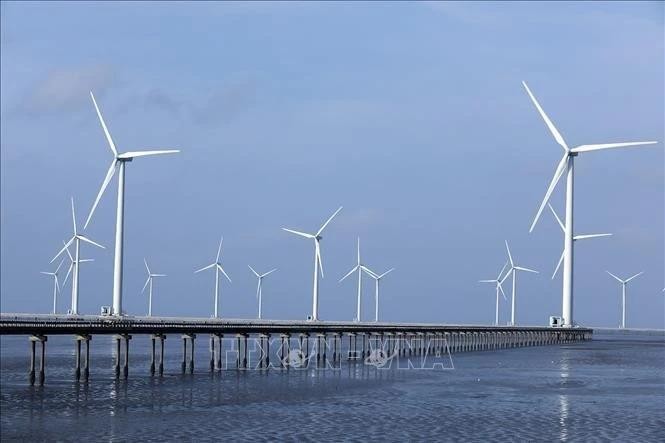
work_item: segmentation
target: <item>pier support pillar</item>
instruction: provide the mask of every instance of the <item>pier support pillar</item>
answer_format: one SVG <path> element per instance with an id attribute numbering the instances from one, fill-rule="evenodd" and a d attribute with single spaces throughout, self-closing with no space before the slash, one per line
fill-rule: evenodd
<path id="1" fill-rule="evenodd" d="M 125 354 L 123 371 L 123 375 L 126 380 L 128 377 L 129 355 L 129 342 L 132 338 L 131 335 L 126 334 L 124 335 L 125 345 Z"/>
<path id="2" fill-rule="evenodd" d="M 214 372 L 215 368 L 215 338 L 214 334 L 210 334 L 210 355 L 209 368 L 211 373 Z"/>
<path id="3" fill-rule="evenodd" d="M 183 344 L 183 360 L 181 366 L 181 371 L 184 375 L 187 369 L 187 340 L 189 340 L 191 345 L 190 355 L 189 362 L 189 373 L 192 374 L 194 373 L 194 350 L 195 352 L 194 346 L 196 335 L 194 334 L 182 334 Z"/>
<path id="4" fill-rule="evenodd" d="M 121 348 L 121 337 L 119 336 L 115 336 L 116 346 L 116 357 L 114 367 L 115 378 L 118 379 L 120 376 L 120 370 Z"/>
<path id="5" fill-rule="evenodd" d="M 153 376 L 155 375 L 156 363 L 156 340 L 154 335 L 152 336 L 151 337 L 151 350 L 150 371 L 150 375 Z"/>
<path id="6" fill-rule="evenodd" d="M 34 335 L 29 338 L 29 340 L 31 343 L 31 357 L 29 375 L 29 381 L 32 386 L 35 382 L 35 367 L 36 361 L 35 354 L 36 342 L 41 342 L 41 350 L 39 376 L 39 384 L 43 386 L 45 379 L 45 345 L 47 340 L 47 336 L 38 335 Z"/>

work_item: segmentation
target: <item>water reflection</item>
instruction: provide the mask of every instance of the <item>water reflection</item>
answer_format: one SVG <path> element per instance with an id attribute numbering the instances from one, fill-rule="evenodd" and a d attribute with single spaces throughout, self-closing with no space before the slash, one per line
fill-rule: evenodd
<path id="1" fill-rule="evenodd" d="M 569 414 L 569 401 L 567 391 L 570 374 L 569 359 L 568 351 L 564 350 L 562 354 L 562 358 L 560 361 L 560 378 L 562 387 L 560 388 L 561 392 L 558 396 L 559 410 L 559 437 L 560 441 L 567 441 L 569 436 L 568 428 Z"/>

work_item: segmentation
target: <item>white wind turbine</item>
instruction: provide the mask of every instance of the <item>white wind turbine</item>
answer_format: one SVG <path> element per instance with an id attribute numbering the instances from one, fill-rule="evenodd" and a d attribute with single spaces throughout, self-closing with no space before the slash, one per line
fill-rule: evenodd
<path id="1" fill-rule="evenodd" d="M 57 314 L 57 295 L 60 290 L 58 275 L 58 273 L 64 261 L 64 258 L 57 267 L 55 271 L 51 272 L 42 271 L 39 273 L 46 275 L 52 276 L 54 281 L 53 298 L 53 314 Z"/>
<path id="2" fill-rule="evenodd" d="M 74 201 L 72 196 L 71 201 L 72 216 L 73 226 L 73 235 L 70 239 L 56 255 L 51 261 L 52 262 L 66 250 L 71 260 L 72 258 L 68 248 L 73 242 L 75 253 L 70 268 L 73 268 L 71 306 L 70 313 L 74 315 L 78 315 L 79 283 L 79 264 L 83 261 L 89 261 L 80 259 L 80 242 L 82 241 L 91 244 L 100 248 L 105 249 L 105 247 L 78 233 L 74 205 Z"/>
<path id="3" fill-rule="evenodd" d="M 625 280 L 623 280 L 610 272 L 605 271 L 614 278 L 621 283 L 622 289 L 622 317 L 621 328 L 625 328 L 626 318 L 626 286 L 628 282 L 639 276 L 645 272 L 640 272 L 632 276 Z"/>
<path id="4" fill-rule="evenodd" d="M 144 262 L 147 272 L 147 279 L 141 292 L 143 294 L 147 286 L 149 285 L 149 299 L 148 316 L 152 316 L 152 303 L 153 281 L 154 277 L 165 277 L 167 274 L 157 274 L 151 272 L 146 260 L 144 257 Z"/>
<path id="5" fill-rule="evenodd" d="M 118 186 L 116 220 L 115 252 L 114 265 L 113 298 L 112 315 L 122 315 L 122 290 L 123 268 L 123 254 L 124 204 L 125 182 L 125 163 L 130 162 L 137 157 L 176 153 L 180 150 L 162 150 L 130 151 L 122 153 L 118 153 L 92 92 L 90 93 L 94 106 L 110 148 L 114 156 L 107 173 L 86 221 L 84 228 L 87 227 L 103 193 L 111 180 L 116 170 L 119 170 L 118 175 Z"/>
<path id="6" fill-rule="evenodd" d="M 231 280 L 221 265 L 220 260 L 221 250 L 223 241 L 223 237 L 221 237 L 215 261 L 209 265 L 208 265 L 194 272 L 197 273 L 211 268 L 215 268 L 215 286 L 214 309 L 214 318 L 218 318 L 219 294 L 219 272 L 221 272 L 227 279 L 231 284 Z"/>
<path id="7" fill-rule="evenodd" d="M 516 297 L 516 277 L 517 271 L 522 271 L 534 273 L 538 273 L 538 271 L 515 265 L 510 251 L 509 246 L 507 241 L 505 241 L 507 251 L 509 260 L 509 268 L 507 272 L 500 282 L 501 283 L 510 275 L 512 274 L 512 289 L 511 312 L 511 326 L 515 326 Z"/>
<path id="8" fill-rule="evenodd" d="M 64 281 L 63 279 L 62 288 L 64 288 L 68 280 L 69 276 L 72 271 L 75 264 L 77 262 L 73 257 L 70 252 L 68 248 L 65 250 L 67 254 L 70 261 L 70 265 L 69 266 Z M 94 259 L 80 259 L 79 258 L 78 263 L 90 262 L 94 262 Z M 67 243 L 63 240 L 63 245 L 65 245 L 65 247 Z"/>
<path id="9" fill-rule="evenodd" d="M 614 234 L 608 233 L 604 233 L 602 234 L 593 234 L 573 235 L 573 241 L 585 239 L 611 236 Z M 549 208 L 565 235 L 565 227 L 561 220 L 550 203 L 548 203 Z M 561 254 L 560 258 L 554 271 L 551 278 L 554 279 L 564 259 L 565 249 L 564 249 Z"/>
<path id="10" fill-rule="evenodd" d="M 319 229 L 316 234 L 310 234 L 285 228 L 282 228 L 283 230 L 309 239 L 313 239 L 315 247 L 314 262 L 313 293 L 313 303 L 311 320 L 316 321 L 318 320 L 318 302 L 319 290 L 318 273 L 320 272 L 323 279 L 323 273 L 320 248 L 320 241 L 322 238 L 321 234 L 325 228 L 338 213 L 342 210 L 342 206 L 340 206 Z"/>
<path id="11" fill-rule="evenodd" d="M 361 314 L 361 305 L 362 285 L 362 281 L 363 265 L 361 264 L 360 251 L 360 241 L 358 236 L 357 245 L 357 264 L 345 275 L 339 280 L 340 283 L 353 273 L 357 271 L 358 273 L 357 303 L 357 310 L 356 321 L 360 322 L 362 317 Z"/>
<path id="12" fill-rule="evenodd" d="M 522 82 L 528 94 L 556 141 L 563 148 L 564 153 L 557 167 L 540 206 L 530 228 L 530 232 L 532 232 L 541 214 L 553 191 L 562 175 L 566 174 L 566 199 L 564 257 L 562 305 L 562 312 L 563 326 L 570 327 L 574 326 L 573 313 L 573 282 L 574 240 L 573 217 L 574 160 L 580 153 L 606 149 L 655 144 L 657 141 L 639 142 L 629 142 L 582 145 L 570 148 L 531 92 L 526 83 Z"/>
<path id="13" fill-rule="evenodd" d="M 495 279 L 479 280 L 479 282 L 484 283 L 495 283 L 496 295 L 495 322 L 495 325 L 498 326 L 499 324 L 499 298 L 500 292 L 504 299 L 507 300 L 505 293 L 502 287 L 502 280 L 503 282 L 502 276 L 504 271 L 508 265 L 507 261 L 501 269 L 498 275 Z"/>
<path id="14" fill-rule="evenodd" d="M 365 266 L 361 265 L 361 269 L 371 276 L 375 281 L 375 322 L 379 322 L 379 286 L 380 280 L 396 268 L 392 268 L 382 274 L 378 274 L 372 271 Z"/>
<path id="15" fill-rule="evenodd" d="M 276 268 L 263 274 L 257 273 L 252 267 L 248 265 L 249 268 L 254 274 L 258 279 L 258 283 L 256 296 L 258 301 L 258 319 L 262 319 L 262 282 L 263 278 L 276 271 Z"/>

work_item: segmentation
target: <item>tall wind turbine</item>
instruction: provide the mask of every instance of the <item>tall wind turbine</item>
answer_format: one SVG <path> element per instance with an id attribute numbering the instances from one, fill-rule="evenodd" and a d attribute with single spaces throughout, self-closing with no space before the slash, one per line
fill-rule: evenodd
<path id="1" fill-rule="evenodd" d="M 573 215 L 574 179 L 574 159 L 581 153 L 599 150 L 646 145 L 655 144 L 657 141 L 612 143 L 600 144 L 581 145 L 573 148 L 569 148 L 563 137 L 546 114 L 524 81 L 522 83 L 528 94 L 556 141 L 564 149 L 564 154 L 556 168 L 552 179 L 530 228 L 530 232 L 532 232 L 541 214 L 553 191 L 562 175 L 566 174 L 566 200 L 564 255 L 563 266 L 562 322 L 564 327 L 570 327 L 574 326 L 573 313 L 573 293 L 574 231 L 573 227 L 574 219 Z"/>
<path id="2" fill-rule="evenodd" d="M 375 281 L 375 322 L 379 322 L 379 286 L 380 280 L 396 268 L 392 268 L 382 274 L 378 274 L 366 267 L 361 265 L 361 269 L 371 276 Z"/>
<path id="3" fill-rule="evenodd" d="M 214 318 L 218 318 L 219 294 L 219 272 L 221 272 L 227 279 L 231 284 L 231 280 L 221 265 L 220 260 L 221 250 L 223 241 L 223 237 L 221 237 L 215 261 L 213 263 L 195 271 L 197 273 L 211 268 L 215 268 L 215 285 L 214 308 Z"/>
<path id="4" fill-rule="evenodd" d="M 604 233 L 602 234 L 593 234 L 573 235 L 573 241 L 585 239 L 611 236 L 614 234 L 608 233 Z M 565 227 L 563 223 L 550 203 L 548 203 L 548 206 L 559 225 L 564 233 L 565 235 Z M 560 258 L 554 271 L 551 278 L 554 279 L 564 259 L 565 249 L 564 245 L 564 249 L 561 254 Z"/>
<path id="5" fill-rule="evenodd" d="M 64 281 L 63 279 L 62 287 L 60 288 L 64 288 L 72 271 L 74 266 L 75 266 L 75 263 L 94 262 L 94 259 L 79 259 L 78 261 L 74 259 L 70 252 L 68 248 L 65 250 L 70 261 L 70 265 L 69 266 Z M 63 245 L 65 245 L 65 247 L 67 243 L 63 240 Z"/>
<path id="6" fill-rule="evenodd" d="M 115 248 L 114 267 L 113 296 L 112 315 L 123 315 L 122 307 L 123 252 L 124 206 L 125 180 L 125 164 L 138 157 L 175 153 L 179 152 L 179 150 L 160 150 L 130 151 L 122 153 L 118 152 L 103 118 L 99 108 L 91 90 L 90 94 L 97 114 L 106 138 L 114 157 L 109 168 L 83 228 L 87 227 L 96 208 L 106 188 L 113 177 L 116 170 L 119 170 L 118 175 L 118 187 L 117 202 Z"/>
<path id="7" fill-rule="evenodd" d="M 149 301 L 148 316 L 152 316 L 152 303 L 153 281 L 154 277 L 165 277 L 167 274 L 159 274 L 151 272 L 146 260 L 144 257 L 144 262 L 147 272 L 147 279 L 141 292 L 143 294 L 147 286 L 149 285 Z"/>
<path id="8" fill-rule="evenodd" d="M 277 270 L 276 268 L 263 274 L 257 273 L 252 267 L 248 265 L 249 268 L 254 274 L 258 279 L 258 283 L 256 296 L 258 301 L 258 319 L 262 319 L 262 282 L 263 278 Z"/>
<path id="9" fill-rule="evenodd" d="M 507 241 L 505 241 L 507 251 L 509 260 L 509 268 L 503 279 L 499 280 L 501 284 L 508 276 L 512 274 L 512 289 L 511 312 L 511 326 L 515 326 L 516 297 L 516 277 L 517 271 L 522 271 L 534 273 L 538 273 L 538 271 L 523 267 L 515 265 L 510 251 L 509 246 Z"/>
<path id="10" fill-rule="evenodd" d="M 640 272 L 625 280 L 623 280 L 610 272 L 605 271 L 614 278 L 621 283 L 622 289 L 622 317 L 621 328 L 625 328 L 626 318 L 626 287 L 627 283 L 639 276 L 645 272 Z"/>
<path id="11" fill-rule="evenodd" d="M 41 274 L 52 276 L 54 281 L 53 298 L 53 314 L 57 314 L 57 295 L 60 290 L 58 275 L 58 273 L 64 261 L 64 258 L 57 267 L 54 272 L 49 272 L 41 271 Z"/>
<path id="12" fill-rule="evenodd" d="M 282 228 L 283 230 L 309 239 L 313 239 L 315 247 L 314 262 L 313 293 L 312 321 L 318 321 L 318 305 L 319 289 L 318 274 L 320 271 L 322 279 L 324 277 L 323 273 L 320 248 L 320 241 L 322 238 L 321 234 L 325 228 L 338 213 L 342 210 L 342 206 L 340 206 L 321 227 L 314 235 L 285 228 Z"/>
<path id="13" fill-rule="evenodd" d="M 356 321 L 360 322 L 362 318 L 361 313 L 361 303 L 362 287 L 362 283 L 363 265 L 361 264 L 360 251 L 360 241 L 358 236 L 357 245 L 357 264 L 345 275 L 339 280 L 340 283 L 353 273 L 357 271 L 358 275 L 357 301 L 357 310 Z"/>
<path id="14" fill-rule="evenodd" d="M 499 325 L 499 293 L 503 296 L 504 300 L 507 300 L 505 293 L 502 287 L 502 276 L 504 271 L 508 265 L 507 261 L 501 269 L 498 275 L 495 279 L 479 280 L 479 282 L 484 283 L 495 283 L 496 295 L 495 322 L 494 324 L 497 326 Z"/>
<path id="15" fill-rule="evenodd" d="M 74 244 L 75 254 L 72 262 L 73 270 L 71 304 L 70 313 L 74 315 L 78 315 L 79 283 L 79 263 L 81 262 L 80 257 L 80 242 L 82 241 L 91 244 L 100 248 L 105 249 L 105 247 L 78 233 L 74 205 L 74 201 L 72 196 L 71 200 L 71 204 L 73 227 L 73 235 L 70 239 L 56 255 L 51 261 L 52 262 L 65 251 L 71 256 L 68 249 L 70 245 Z"/>

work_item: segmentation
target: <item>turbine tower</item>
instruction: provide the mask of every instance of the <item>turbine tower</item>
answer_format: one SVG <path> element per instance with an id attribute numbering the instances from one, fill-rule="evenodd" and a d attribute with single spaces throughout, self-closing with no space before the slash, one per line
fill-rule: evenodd
<path id="1" fill-rule="evenodd" d="M 573 236 L 573 241 L 585 239 L 611 236 L 614 234 L 608 233 L 604 233 L 602 234 L 589 234 L 577 235 Z M 561 220 L 550 203 L 548 203 L 548 206 L 559 225 L 564 233 L 565 235 L 565 227 Z M 565 245 L 559 260 L 553 273 L 551 278 L 554 279 L 564 259 L 565 249 Z"/>
<path id="2" fill-rule="evenodd" d="M 506 262 L 495 279 L 479 280 L 479 282 L 484 283 L 494 283 L 496 288 L 496 297 L 495 320 L 495 325 L 498 326 L 499 324 L 499 293 L 503 296 L 504 300 L 507 300 L 505 293 L 502 287 L 502 276 L 504 271 L 508 265 L 508 262 Z"/>
<path id="3" fill-rule="evenodd" d="M 54 272 L 48 272 L 42 271 L 39 273 L 46 275 L 52 276 L 54 281 L 53 298 L 53 314 L 57 314 L 57 295 L 60 290 L 59 282 L 58 277 L 58 273 L 64 261 L 64 258 L 57 267 Z"/>
<path id="4" fill-rule="evenodd" d="M 574 159 L 581 153 L 600 150 L 653 144 L 657 141 L 637 142 L 630 142 L 599 144 L 581 145 L 573 148 L 569 148 L 563 137 L 543 110 L 525 82 L 521 82 L 556 141 L 564 149 L 564 154 L 556 168 L 552 179 L 530 228 L 530 232 L 532 232 L 542 212 L 561 176 L 566 175 L 566 198 L 564 254 L 563 267 L 562 314 L 562 325 L 566 327 L 574 327 L 573 310 L 573 292 L 574 230 L 573 204 L 574 192 Z"/>
<path id="5" fill-rule="evenodd" d="M 375 322 L 379 322 L 379 286 L 380 280 L 396 268 L 392 268 L 385 272 L 381 274 L 377 274 L 365 266 L 361 266 L 361 269 L 369 275 L 375 280 Z"/>
<path id="6" fill-rule="evenodd" d="M 522 271 L 534 273 L 538 273 L 539 272 L 528 268 L 517 266 L 515 265 L 510 251 L 509 246 L 507 241 L 505 241 L 506 249 L 508 254 L 509 262 L 509 268 L 507 272 L 503 278 L 500 282 L 501 283 L 510 275 L 512 274 L 512 289 L 511 312 L 511 326 L 515 326 L 516 297 L 516 275 L 517 271 Z"/>
<path id="7" fill-rule="evenodd" d="M 231 280 L 221 265 L 220 260 L 221 251 L 223 240 L 223 235 L 220 240 L 220 241 L 216 258 L 214 262 L 194 272 L 197 273 L 214 267 L 215 271 L 215 284 L 214 307 L 214 318 L 218 318 L 219 294 L 219 272 L 221 272 L 227 279 L 231 284 Z"/>
<path id="8" fill-rule="evenodd" d="M 625 280 L 620 279 L 620 278 L 608 271 L 606 271 L 607 273 L 621 283 L 622 289 L 622 317 L 621 328 L 624 329 L 626 321 L 626 286 L 628 282 L 639 276 L 643 274 L 643 272 L 640 272 Z"/>
<path id="9" fill-rule="evenodd" d="M 72 261 L 70 268 L 73 268 L 71 305 L 70 314 L 77 315 L 78 313 L 79 287 L 79 263 L 83 261 L 80 258 L 80 242 L 82 241 L 91 244 L 100 248 L 105 249 L 105 247 L 78 233 L 74 205 L 74 201 L 72 196 L 71 200 L 71 204 L 73 227 L 73 235 L 68 242 L 66 242 L 61 250 L 53 257 L 52 262 L 66 250 Z M 75 253 L 73 260 L 68 248 L 73 242 Z"/>
<path id="10" fill-rule="evenodd" d="M 123 253 L 124 207 L 125 179 L 125 164 L 138 157 L 175 153 L 180 150 L 157 150 L 118 152 L 103 118 L 99 108 L 91 90 L 90 94 L 97 114 L 106 138 L 114 157 L 109 168 L 83 228 L 87 227 L 96 208 L 106 188 L 113 177 L 117 169 L 118 171 L 118 186 L 116 220 L 115 252 L 114 263 L 113 299 L 112 308 L 112 315 L 123 315 L 122 308 Z"/>
<path id="11" fill-rule="evenodd" d="M 358 236 L 357 245 L 357 264 L 345 275 L 339 280 L 340 283 L 353 273 L 357 271 L 358 275 L 357 303 L 357 310 L 356 321 L 360 322 L 362 318 L 361 313 L 361 305 L 362 285 L 362 281 L 363 265 L 361 264 L 360 251 L 360 241 Z"/>
<path id="12" fill-rule="evenodd" d="M 147 279 L 141 292 L 143 294 L 147 286 L 149 285 L 149 298 L 148 317 L 152 316 L 152 303 L 153 281 L 154 277 L 165 277 L 167 274 L 161 274 L 151 273 L 150 269 L 145 258 L 144 257 L 144 262 L 147 272 Z"/>
<path id="13" fill-rule="evenodd" d="M 324 277 L 323 273 L 320 248 L 320 242 L 322 238 L 321 234 L 326 227 L 338 213 L 342 210 L 342 206 L 340 206 L 319 229 L 316 234 L 310 234 L 285 228 L 282 228 L 283 230 L 309 239 L 313 239 L 315 248 L 314 259 L 313 295 L 313 303 L 311 321 L 318 321 L 318 305 L 319 289 L 318 274 L 320 271 L 322 279 Z"/>
<path id="14" fill-rule="evenodd" d="M 248 265 L 249 268 L 254 274 L 258 279 L 258 283 L 256 296 L 258 301 L 258 319 L 262 319 L 262 282 L 263 278 L 277 270 L 276 268 L 263 274 L 257 273 L 252 267 Z"/>

